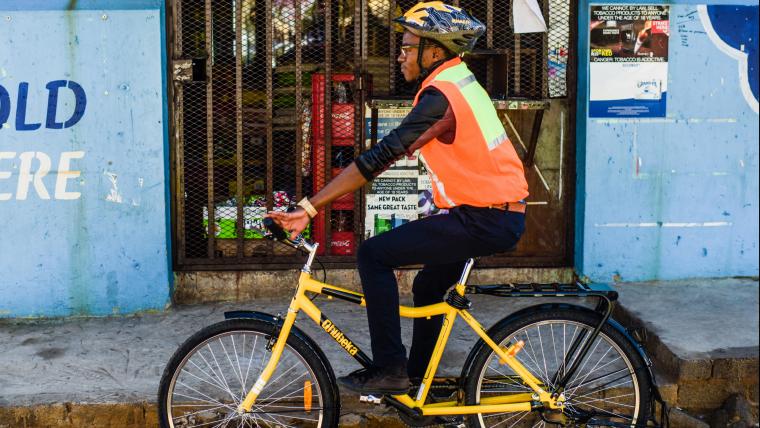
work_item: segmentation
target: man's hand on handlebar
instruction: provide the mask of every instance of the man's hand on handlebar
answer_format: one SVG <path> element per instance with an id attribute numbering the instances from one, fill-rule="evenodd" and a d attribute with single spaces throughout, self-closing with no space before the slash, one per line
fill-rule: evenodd
<path id="1" fill-rule="evenodd" d="M 265 218 L 272 218 L 276 224 L 283 228 L 285 231 L 290 233 L 290 239 L 294 240 L 300 233 L 304 231 L 309 224 L 311 219 L 303 208 L 297 207 L 293 212 L 283 212 L 271 211 L 265 215 Z"/>

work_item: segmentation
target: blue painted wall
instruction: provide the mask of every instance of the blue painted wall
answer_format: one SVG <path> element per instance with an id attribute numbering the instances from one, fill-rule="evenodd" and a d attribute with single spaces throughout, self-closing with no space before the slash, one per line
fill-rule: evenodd
<path id="1" fill-rule="evenodd" d="M 166 108 L 164 3 L 156 0 L 104 1 L 5 1 L 0 4 L 0 206 L 4 228 L 0 245 L 0 317 L 97 315 L 165 308 L 172 290 L 169 240 L 167 118 Z"/>
<path id="2" fill-rule="evenodd" d="M 670 3 L 670 29 L 666 118 L 638 119 L 593 119 L 588 117 L 588 54 L 589 2 L 581 2 L 579 25 L 578 173 L 576 212 L 576 269 L 594 281 L 628 281 L 677 278 L 758 275 L 758 107 L 757 62 L 758 2 L 735 1 L 702 5 L 682 1 Z"/>

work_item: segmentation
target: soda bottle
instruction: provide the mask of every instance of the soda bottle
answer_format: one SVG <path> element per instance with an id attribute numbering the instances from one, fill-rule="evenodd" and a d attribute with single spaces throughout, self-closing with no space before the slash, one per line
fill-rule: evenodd
<path id="1" fill-rule="evenodd" d="M 346 82 L 341 81 L 337 82 L 335 102 L 341 104 L 345 104 L 349 102 L 348 90 Z"/>

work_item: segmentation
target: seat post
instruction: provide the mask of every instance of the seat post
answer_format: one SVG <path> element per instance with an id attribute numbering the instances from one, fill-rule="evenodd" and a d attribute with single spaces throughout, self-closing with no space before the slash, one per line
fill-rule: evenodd
<path id="1" fill-rule="evenodd" d="M 472 268 L 475 262 L 474 258 L 469 258 L 465 264 L 462 274 L 458 282 L 458 284 L 460 284 L 464 286 L 467 282 Z"/>

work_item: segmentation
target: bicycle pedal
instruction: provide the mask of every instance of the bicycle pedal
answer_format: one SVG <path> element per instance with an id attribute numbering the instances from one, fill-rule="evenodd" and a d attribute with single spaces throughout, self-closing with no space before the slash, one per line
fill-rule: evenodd
<path id="1" fill-rule="evenodd" d="M 360 395 L 360 402 L 363 402 L 373 404 L 381 404 L 382 400 L 382 397 L 377 397 L 373 395 L 369 394 L 370 395 Z"/>

